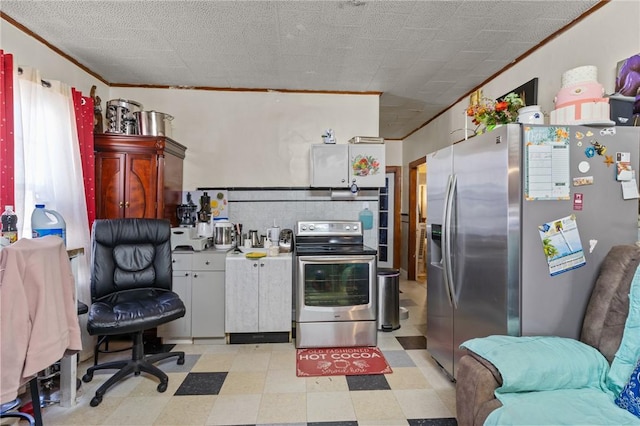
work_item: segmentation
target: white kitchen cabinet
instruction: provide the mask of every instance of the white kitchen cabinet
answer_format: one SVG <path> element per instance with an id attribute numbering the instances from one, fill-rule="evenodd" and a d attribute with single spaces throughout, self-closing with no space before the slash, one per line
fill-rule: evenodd
<path id="1" fill-rule="evenodd" d="M 186 311 L 185 316 L 161 325 L 157 329 L 157 336 L 165 338 L 191 338 L 191 318 L 192 284 L 191 253 L 172 253 L 173 281 L 173 291 L 178 295 L 185 305 Z"/>
<path id="2" fill-rule="evenodd" d="M 211 250 L 206 250 L 199 252 L 174 252 L 172 256 L 173 268 L 173 288 L 183 301 L 187 311 L 184 317 L 158 327 L 158 335 L 167 339 L 192 338 L 221 338 L 225 336 L 224 326 L 225 316 L 225 260 L 226 252 Z"/>
<path id="3" fill-rule="evenodd" d="M 231 254 L 227 256 L 225 272 L 225 297 L 226 301 L 225 312 L 225 333 L 262 333 L 281 332 L 290 333 L 291 329 L 292 285 L 292 259 L 291 254 L 283 254 L 273 257 L 266 257 L 258 259 L 248 259 L 243 255 Z"/>
<path id="4" fill-rule="evenodd" d="M 224 337 L 225 305 L 225 259 L 226 253 L 210 251 L 193 252 L 192 302 L 192 334 L 193 338 L 206 337 Z"/>
<path id="5" fill-rule="evenodd" d="M 355 183 L 359 188 L 380 187 L 385 187 L 385 144 L 313 144 L 311 148 L 311 187 L 348 188 Z"/>

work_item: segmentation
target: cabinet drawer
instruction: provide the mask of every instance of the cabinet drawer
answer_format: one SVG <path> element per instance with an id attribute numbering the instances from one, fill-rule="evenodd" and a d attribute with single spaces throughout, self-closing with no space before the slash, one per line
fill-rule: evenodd
<path id="1" fill-rule="evenodd" d="M 192 253 L 172 253 L 172 267 L 174 271 L 178 270 L 183 271 L 190 271 L 192 268 Z"/>
<path id="2" fill-rule="evenodd" d="M 194 252 L 192 255 L 192 270 L 197 271 L 224 271 L 225 265 L 226 253 L 222 252 Z"/>

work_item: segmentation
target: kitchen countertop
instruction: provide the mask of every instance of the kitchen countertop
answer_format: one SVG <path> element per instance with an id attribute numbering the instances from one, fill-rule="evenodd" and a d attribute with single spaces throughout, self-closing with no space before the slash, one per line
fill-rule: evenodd
<path id="1" fill-rule="evenodd" d="M 246 254 L 241 252 L 236 252 L 232 250 L 227 253 L 227 258 L 245 258 Z M 290 253 L 281 253 L 280 252 L 278 256 L 267 256 L 263 258 L 266 258 L 273 259 L 281 257 L 281 258 L 290 257 L 291 257 L 292 253 L 288 252 Z M 255 251 L 264 251 L 264 249 L 263 249 L 257 248 L 259 249 L 255 249 Z M 256 260 L 254 259 L 249 259 L 252 260 Z"/>
<path id="2" fill-rule="evenodd" d="M 204 250 L 198 251 L 194 250 L 190 248 L 178 246 L 171 252 L 174 253 L 216 253 L 225 254 L 234 249 L 217 249 L 213 247 L 210 247 Z"/>

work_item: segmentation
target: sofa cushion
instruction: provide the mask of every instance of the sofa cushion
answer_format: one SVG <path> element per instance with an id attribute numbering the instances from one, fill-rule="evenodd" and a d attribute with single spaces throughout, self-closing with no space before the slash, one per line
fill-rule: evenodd
<path id="1" fill-rule="evenodd" d="M 632 373 L 628 383 L 625 386 L 620 394 L 615 400 L 616 404 L 622 408 L 623 408 L 640 418 L 640 359 L 639 359 Z"/>
<path id="2" fill-rule="evenodd" d="M 488 360 L 499 370 L 503 380 L 502 386 L 496 390 L 496 397 L 509 392 L 520 392 L 562 389 L 592 388 L 607 390 L 604 382 L 609 366 L 607 360 L 595 348 L 573 339 L 551 336 L 531 336 L 521 337 L 494 335 L 486 337 L 469 340 L 460 345 Z"/>
<path id="3" fill-rule="evenodd" d="M 617 406 L 610 395 L 593 388 L 585 388 L 581 389 L 565 389 L 537 392 L 512 393 L 505 395 L 506 399 L 503 406 L 490 413 L 483 426 L 504 425 L 525 425 L 529 426 L 558 425 L 594 425 L 605 426 L 636 425 L 640 424 L 640 420 L 629 412 Z"/>
<path id="4" fill-rule="evenodd" d="M 629 313 L 625 324 L 622 341 L 618 350 L 616 353 L 609 372 L 607 376 L 607 385 L 614 395 L 618 395 L 627 382 L 640 357 L 640 267 L 635 273 L 628 296 L 629 300 Z"/>

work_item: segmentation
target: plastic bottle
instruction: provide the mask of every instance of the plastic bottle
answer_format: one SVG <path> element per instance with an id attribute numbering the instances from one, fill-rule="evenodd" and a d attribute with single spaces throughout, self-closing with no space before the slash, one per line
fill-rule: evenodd
<path id="1" fill-rule="evenodd" d="M 32 239 L 49 235 L 56 235 L 62 238 L 66 246 L 66 224 L 62 216 L 54 210 L 46 209 L 44 204 L 36 204 L 35 208 L 31 216 Z"/>
<path id="2" fill-rule="evenodd" d="M 363 229 L 366 230 L 372 229 L 373 225 L 373 214 L 369 209 L 369 205 L 366 201 L 364 204 L 363 202 L 363 208 L 364 209 L 359 212 L 359 220 L 361 221 Z"/>
<path id="3" fill-rule="evenodd" d="M 5 210 L 0 217 L 2 226 L 1 231 L 1 236 L 8 239 L 9 243 L 13 243 L 17 240 L 18 236 L 17 229 L 17 224 L 18 218 L 14 211 L 12 205 L 5 206 Z"/>

